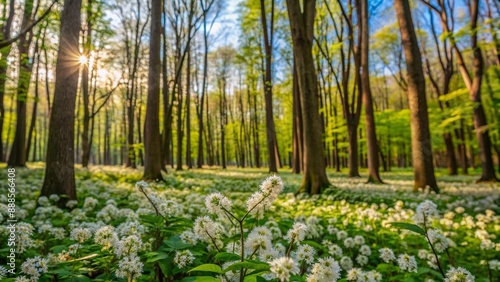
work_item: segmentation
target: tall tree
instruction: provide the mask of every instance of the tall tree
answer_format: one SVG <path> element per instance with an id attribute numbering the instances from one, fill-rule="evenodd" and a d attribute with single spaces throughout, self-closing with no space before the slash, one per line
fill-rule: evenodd
<path id="1" fill-rule="evenodd" d="M 406 61 L 407 77 L 407 91 L 411 116 L 411 125 L 412 155 L 414 171 L 414 190 L 429 187 L 435 191 L 439 192 L 434 173 L 434 167 L 432 157 L 432 152 L 427 107 L 425 81 L 422 64 L 422 60 L 412 18 L 410 5 L 408 1 L 404 0 L 394 0 L 395 8 L 400 30 L 403 48 Z"/>
<path id="2" fill-rule="evenodd" d="M 365 109 L 366 125 L 366 134 L 368 150 L 368 182 L 374 182 L 381 183 L 382 181 L 379 174 L 379 160 L 378 155 L 379 151 L 377 141 L 375 120 L 375 116 L 373 106 L 373 102 L 370 83 L 369 68 L 369 25 L 368 4 L 368 0 L 358 0 L 357 6 L 359 7 L 358 11 L 359 21 L 361 22 L 360 26 L 361 40 L 360 44 L 361 46 L 360 54 L 361 74 L 361 81 L 360 90 L 362 94 L 362 98 Z"/>
<path id="3" fill-rule="evenodd" d="M 305 0 L 301 1 L 291 0 L 286 0 L 291 29 L 293 48 L 293 52 L 296 64 L 299 91 L 303 122 L 304 157 L 303 161 L 304 167 L 304 175 L 299 192 L 305 192 L 311 194 L 320 194 L 322 190 L 330 185 L 326 175 L 326 169 L 323 149 L 321 125 L 318 106 L 318 93 L 316 72 L 312 53 L 315 10 L 316 0 Z"/>
<path id="4" fill-rule="evenodd" d="M 487 119 L 481 96 L 481 88 L 484 71 L 484 61 L 480 47 L 478 43 L 478 36 L 479 0 L 475 0 L 467 1 L 468 10 L 470 15 L 470 23 L 469 21 L 471 50 L 473 51 L 473 73 L 470 72 L 466 64 L 461 50 L 452 34 L 447 20 L 448 14 L 444 6 L 438 6 L 434 5 L 427 0 L 422 0 L 422 2 L 439 15 L 443 27 L 443 31 L 448 35 L 453 37 L 451 41 L 457 57 L 458 68 L 466 87 L 469 92 L 470 99 L 474 104 L 473 114 L 474 118 L 474 127 L 480 150 L 480 156 L 482 168 L 482 174 L 479 181 L 499 181 L 496 177 L 492 156 L 492 143 L 489 134 Z"/>
<path id="5" fill-rule="evenodd" d="M 160 44 L 162 29 L 161 19 L 162 5 L 162 0 L 152 0 L 151 13 L 150 53 L 149 58 L 148 87 L 148 92 L 144 130 L 144 135 L 145 159 L 143 180 L 162 180 L 161 169 L 162 169 L 159 125 L 160 83 Z"/>
<path id="6" fill-rule="evenodd" d="M 56 77 L 54 97 L 50 119 L 49 134 L 48 139 L 45 176 L 43 185 L 41 191 L 41 196 L 50 196 L 51 194 L 66 195 L 66 197 L 62 197 L 58 204 L 62 206 L 68 200 L 76 200 L 77 196 L 76 192 L 74 172 L 74 135 L 75 107 L 79 73 L 79 35 L 81 23 L 81 13 L 82 0 L 65 0 L 61 18 L 61 23 L 60 40 L 56 68 Z"/>
<path id="7" fill-rule="evenodd" d="M 7 77 L 7 69 L 8 65 L 7 58 L 10 52 L 11 47 L 9 45 L 3 48 L 0 48 L 0 56 L 1 54 L 0 63 L 0 161 L 5 161 L 5 156 L 3 142 L 3 128 L 5 116 L 4 98 L 5 94 Z M 0 37 L 3 40 L 8 40 L 10 37 L 11 28 L 14 17 L 15 8 L 15 0 L 9 0 L 8 9 L 6 0 L 2 1 L 4 13 L 8 12 L 6 19 L 5 22 L 0 23 L 0 30 L 1 28 Z"/>
<path id="8" fill-rule="evenodd" d="M 34 35 L 31 30 L 20 37 L 18 48 L 19 52 L 19 75 L 17 88 L 16 107 L 16 127 L 13 145 L 9 156 L 8 165 L 11 166 L 22 167 L 26 165 L 27 158 L 26 149 L 27 111 L 27 102 L 29 86 L 30 86 L 33 63 L 33 58 L 30 58 L 30 46 Z M 21 29 L 27 28 L 30 24 L 33 18 L 33 14 L 37 12 L 38 5 L 35 7 L 33 0 L 27 0 L 24 4 L 24 9 Z"/>
<path id="9" fill-rule="evenodd" d="M 274 0 L 270 0 L 270 7 L 271 11 L 269 17 L 269 24 L 267 17 L 267 9 L 265 0 L 260 0 L 261 18 L 264 42 L 265 60 L 264 85 L 263 85 L 265 96 L 266 120 L 267 147 L 268 151 L 269 172 L 278 172 L 279 161 L 279 154 L 276 137 L 276 132 L 273 113 L 273 96 L 272 73 L 272 61 L 274 30 L 275 12 L 274 14 L 275 4 Z"/>
<path id="10" fill-rule="evenodd" d="M 83 167 L 87 167 L 89 162 L 90 156 L 90 143 L 89 138 L 90 122 L 89 99 L 89 62 L 92 43 L 92 26 L 94 17 L 93 14 L 93 0 L 88 0 L 86 11 L 86 40 L 83 47 L 83 54 L 87 61 L 83 66 L 81 77 L 82 96 L 83 102 L 83 128 L 81 136 L 82 140 L 82 154 L 81 159 Z"/>
<path id="11" fill-rule="evenodd" d="M 449 93 L 450 89 L 451 79 L 455 73 L 454 62 L 453 47 L 449 37 L 440 38 L 436 29 L 434 16 L 431 10 L 429 8 L 430 29 L 436 50 L 438 61 L 439 63 L 437 68 L 430 63 L 429 53 L 424 43 L 422 45 L 422 49 L 425 61 L 426 71 L 433 88 L 438 97 L 438 102 L 439 108 L 443 111 L 447 108 L 452 108 L 449 101 L 442 101 L 441 96 Z M 453 140 L 451 132 L 445 132 L 443 135 L 447 156 L 447 163 L 449 175 L 456 175 L 458 168 L 457 160 L 455 152 Z M 444 7 L 448 6 L 451 11 L 450 15 L 446 17 L 446 23 L 441 23 L 447 25 L 453 33 L 454 21 L 453 12 L 454 2 L 449 0 L 445 1 L 441 1 L 438 3 Z M 466 154 L 464 145 L 463 143 L 458 146 L 460 154 L 462 165 L 466 165 Z M 455 130 L 457 136 L 460 136 L 458 130 Z M 438 72 L 442 75 L 440 77 L 436 76 Z M 462 166 L 463 171 L 466 171 L 466 167 Z"/>

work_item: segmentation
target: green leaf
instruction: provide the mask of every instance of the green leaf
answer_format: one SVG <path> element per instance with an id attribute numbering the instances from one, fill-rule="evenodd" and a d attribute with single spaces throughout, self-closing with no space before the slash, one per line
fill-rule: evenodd
<path id="1" fill-rule="evenodd" d="M 191 245 L 185 243 L 178 237 L 180 236 L 171 236 L 168 240 L 164 240 L 163 243 L 167 245 L 172 250 L 178 250 L 185 249 L 191 246 Z"/>
<path id="2" fill-rule="evenodd" d="M 416 225 L 408 223 L 402 222 L 391 222 L 390 224 L 395 227 L 397 228 L 404 229 L 417 233 L 421 235 L 425 235 L 425 231 L 420 227 Z"/>
<path id="3" fill-rule="evenodd" d="M 244 278 L 244 282 L 262 282 L 267 281 L 267 280 L 260 276 L 256 275 L 250 275 L 252 276 L 248 276 Z"/>
<path id="4" fill-rule="evenodd" d="M 147 261 L 148 263 L 153 262 L 167 258 L 168 256 L 167 254 L 163 252 L 161 252 L 154 254 L 154 255 L 147 259 Z"/>
<path id="5" fill-rule="evenodd" d="M 211 272 L 214 273 L 223 274 L 224 272 L 221 268 L 220 266 L 213 264 L 202 264 L 204 265 L 200 265 L 188 271 L 188 273 L 195 271 Z"/>
<path id="6" fill-rule="evenodd" d="M 241 260 L 241 256 L 232 253 L 222 252 L 223 253 L 218 253 L 215 257 L 215 259 L 217 259 L 221 261 L 227 262 L 228 261 L 239 261 Z"/>
<path id="7" fill-rule="evenodd" d="M 180 281 L 182 282 L 220 282 L 220 280 L 214 277 L 208 276 L 195 276 L 193 277 L 185 277 L 185 278 Z"/>
<path id="8" fill-rule="evenodd" d="M 314 241 L 310 240 L 306 240 L 302 242 L 302 244 L 306 244 L 311 246 L 312 247 L 318 249 L 324 249 L 326 248 L 322 245 Z"/>
<path id="9" fill-rule="evenodd" d="M 238 262 L 231 265 L 227 267 L 224 271 L 225 272 L 233 270 L 239 270 L 242 268 L 260 270 L 269 270 L 270 268 L 269 264 L 263 262 L 255 261 L 247 261 L 249 260 L 242 262 Z"/>

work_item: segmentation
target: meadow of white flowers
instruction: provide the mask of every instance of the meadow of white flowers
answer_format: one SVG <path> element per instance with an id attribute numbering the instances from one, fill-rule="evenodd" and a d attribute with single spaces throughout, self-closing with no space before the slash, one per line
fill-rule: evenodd
<path id="1" fill-rule="evenodd" d="M 263 172 L 238 170 L 224 172 L 208 171 L 188 172 L 167 176 L 166 183 L 148 183 L 137 180 L 139 174 L 115 168 L 95 168 L 77 173 L 79 201 L 69 201 L 65 210 L 55 206 L 60 196 L 38 197 L 40 185 L 40 171 L 21 171 L 18 185 L 18 203 L 16 233 L 16 275 L 9 275 L 7 265 L 0 265 L 0 281 L 161 281 L 190 281 L 367 281 L 500 281 L 500 208 L 500 188 L 491 185 L 467 183 L 463 181 L 439 183 L 443 192 L 439 196 L 427 191 L 412 193 L 410 179 L 391 179 L 388 185 L 364 184 L 362 180 L 350 180 L 346 178 L 331 178 L 334 187 L 317 196 L 293 195 L 299 176 L 288 175 L 263 177 Z M 0 196 L 0 222 L 5 222 L 6 196 L 4 192 Z M 0 264 L 9 253 L 6 240 L 1 240 Z M 8 234 L 7 226 L 1 225 L 0 232 L 2 239 Z M 260 186 L 254 184 L 260 180 Z"/>

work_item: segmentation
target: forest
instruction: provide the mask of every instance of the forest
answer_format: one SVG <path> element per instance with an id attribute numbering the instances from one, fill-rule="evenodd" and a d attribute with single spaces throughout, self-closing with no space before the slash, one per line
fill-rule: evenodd
<path id="1" fill-rule="evenodd" d="M 0 281 L 241 281 L 361 281 L 499 281 L 500 273 L 500 0 L 0 0 L 0 211 Z"/>

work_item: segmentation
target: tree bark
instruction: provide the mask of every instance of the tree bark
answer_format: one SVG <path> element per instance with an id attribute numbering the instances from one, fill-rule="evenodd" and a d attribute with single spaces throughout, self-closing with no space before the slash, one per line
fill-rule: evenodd
<path id="1" fill-rule="evenodd" d="M 191 142 L 191 114 L 190 116 L 191 108 L 191 100 L 190 102 L 191 96 L 191 49 L 188 50 L 186 77 L 186 164 L 189 170 L 192 168 Z"/>
<path id="2" fill-rule="evenodd" d="M 294 59 L 293 72 L 293 87 L 292 91 L 293 95 L 293 138 L 292 142 L 293 146 L 293 163 L 292 167 L 295 174 L 300 174 L 303 169 L 303 157 L 304 153 L 303 148 L 303 123 L 299 89 L 298 82 L 297 70 L 295 65 L 295 61 Z"/>
<path id="3" fill-rule="evenodd" d="M 33 33 L 29 32 L 20 37 L 18 48 L 19 52 L 19 75 L 17 88 L 16 107 L 16 125 L 13 145 L 9 156 L 8 165 L 10 167 L 25 167 L 27 158 L 26 149 L 27 112 L 27 104 L 28 92 L 30 84 L 33 64 L 30 60 L 29 54 L 30 46 L 33 37 Z M 21 30 L 30 25 L 33 11 L 33 0 L 27 0 L 24 5 L 24 11 Z"/>
<path id="4" fill-rule="evenodd" d="M 430 136 L 425 88 L 425 80 L 422 65 L 422 59 L 415 32 L 409 2 L 405 0 L 394 0 L 395 8 L 402 40 L 403 47 L 406 60 L 408 87 L 407 91 L 411 115 L 412 149 L 412 155 L 415 179 L 414 186 L 415 192 L 419 188 L 425 188 L 428 186 L 436 192 L 439 192 L 434 173 L 434 167 L 432 159 L 432 150 Z"/>
<path id="5" fill-rule="evenodd" d="M 375 117 L 370 83 L 369 68 L 369 27 L 368 4 L 368 0 L 360 0 L 361 12 L 360 18 L 361 22 L 361 46 L 361 89 L 364 107 L 365 107 L 366 127 L 366 133 L 368 152 L 367 151 L 368 159 L 368 182 L 382 183 L 379 173 L 379 162 L 378 153 L 379 151 L 377 141 L 376 132 Z"/>
<path id="6" fill-rule="evenodd" d="M 29 158 L 30 150 L 32 146 L 33 135 L 36 127 L 37 113 L 38 102 L 39 96 L 39 85 L 38 81 L 39 77 L 40 61 L 40 54 L 39 49 L 40 39 L 43 43 L 44 37 L 41 39 L 37 37 L 35 45 L 34 55 L 36 55 L 36 64 L 35 84 L 34 88 L 35 93 L 32 112 L 30 124 L 28 132 L 28 136 L 26 146 L 26 158 Z M 34 146 L 36 151 L 36 138 L 34 138 L 35 144 Z M 33 159 L 35 159 L 35 154 L 33 154 Z"/>
<path id="7" fill-rule="evenodd" d="M 5 162 L 6 158 L 4 150 L 3 137 L 3 128 L 5 116 L 4 98 L 5 94 L 5 89 L 7 78 L 7 69 L 8 65 L 7 58 L 9 54 L 11 49 L 10 45 L 0 49 L 1 58 L 0 59 L 0 162 Z M 9 13 L 4 25 L 1 26 L 1 41 L 10 39 L 10 33 L 13 20 L 15 13 L 15 0 L 9 0 Z"/>
<path id="8" fill-rule="evenodd" d="M 312 52 L 315 10 L 316 0 L 304 0 L 302 8 L 299 1 L 287 0 L 287 7 L 292 34 L 293 50 L 294 56 L 296 60 L 296 65 L 298 77 L 298 83 L 301 101 L 303 121 L 304 155 L 304 177 L 298 192 L 305 192 L 311 194 L 319 194 L 324 189 L 330 185 L 326 175 L 320 120 L 318 105 L 318 94 L 316 72 Z"/>
<path id="9" fill-rule="evenodd" d="M 143 179 L 148 180 L 163 180 L 161 173 L 162 166 L 161 159 L 160 137 L 159 126 L 159 108 L 160 98 L 159 100 L 160 90 L 160 47 L 161 31 L 162 27 L 161 22 L 162 0 L 152 0 L 151 19 L 151 29 L 150 46 L 148 80 L 148 92 L 144 133 L 145 158 L 145 162 Z"/>
<path id="10" fill-rule="evenodd" d="M 81 82 L 83 102 L 83 130 L 81 135 L 82 141 L 82 167 L 88 167 L 90 156 L 90 143 L 89 138 L 90 122 L 89 99 L 89 67 L 88 63 L 90 60 L 90 50 L 92 42 L 92 21 L 93 17 L 92 12 L 92 6 L 93 0 L 88 0 L 86 12 L 87 14 L 87 20 L 86 41 L 84 45 L 84 49 L 83 54 L 87 59 L 87 63 L 83 64 L 82 68 Z"/>
<path id="11" fill-rule="evenodd" d="M 263 31 L 265 56 L 264 87 L 265 104 L 266 114 L 266 124 L 267 144 L 269 168 L 269 172 L 278 173 L 278 152 L 274 119 L 273 113 L 272 71 L 272 55 L 274 28 L 274 0 L 271 0 L 271 11 L 269 28 L 267 18 L 266 5 L 264 0 L 260 0 L 261 19 Z"/>
<path id="12" fill-rule="evenodd" d="M 41 191 L 41 196 L 50 196 L 51 194 L 66 195 L 66 197 L 62 197 L 58 204 L 63 207 L 68 200 L 77 200 L 74 172 L 74 136 L 75 106 L 79 73 L 79 61 L 74 57 L 79 55 L 79 35 L 81 23 L 81 0 L 65 0 L 61 18 L 60 42 L 56 66 L 56 79 L 53 106 L 50 121 L 47 151 L 45 176 L 43 185 Z"/>
<path id="13" fill-rule="evenodd" d="M 471 36 L 471 45 L 473 52 L 473 74 L 472 81 L 470 81 L 469 75 L 465 68 L 465 64 L 459 61 L 459 66 L 464 80 L 468 80 L 471 82 L 465 84 L 469 86 L 470 98 L 475 106 L 473 111 L 474 121 L 474 127 L 479 146 L 482 171 L 482 175 L 479 181 L 499 181 L 496 177 L 492 156 L 492 145 L 488 130 L 487 128 L 488 124 L 481 97 L 481 87 L 484 70 L 484 63 L 480 47 L 478 46 L 477 31 L 477 24 L 479 13 L 479 0 L 472 0 L 469 2 L 469 6 L 471 17 L 470 28 L 472 33 Z"/>

